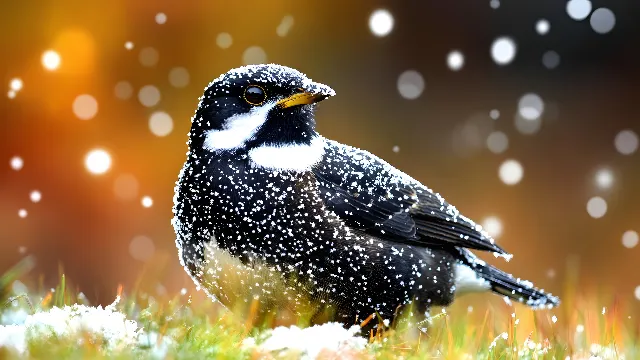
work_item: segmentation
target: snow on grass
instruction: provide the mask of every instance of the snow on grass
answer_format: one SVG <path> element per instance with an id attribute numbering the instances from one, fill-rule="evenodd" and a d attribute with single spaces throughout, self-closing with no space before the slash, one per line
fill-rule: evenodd
<path id="1" fill-rule="evenodd" d="M 356 350 L 363 350 L 369 341 L 359 336 L 360 328 L 356 324 L 347 330 L 339 323 L 334 322 L 314 326 L 302 329 L 296 326 L 286 327 L 282 326 L 274 329 L 266 333 L 263 339 L 248 338 L 243 341 L 244 348 L 254 348 L 260 352 L 267 352 L 267 353 L 292 351 L 298 353 L 302 359 L 309 360 L 318 358 L 320 354 L 329 351 L 339 358 L 341 353 Z"/>
<path id="2" fill-rule="evenodd" d="M 115 307 L 119 301 L 119 296 L 114 303 L 104 308 L 79 305 L 61 307 L 54 307 L 47 311 L 28 315 L 22 323 L 0 326 L 0 348 L 5 347 L 11 349 L 20 354 L 26 353 L 30 341 L 39 341 L 52 338 L 61 339 L 75 339 L 80 345 L 84 341 L 88 341 L 94 344 L 101 344 L 106 350 L 119 350 L 136 344 L 141 330 L 136 321 L 126 319 L 125 315 L 115 310 Z"/>

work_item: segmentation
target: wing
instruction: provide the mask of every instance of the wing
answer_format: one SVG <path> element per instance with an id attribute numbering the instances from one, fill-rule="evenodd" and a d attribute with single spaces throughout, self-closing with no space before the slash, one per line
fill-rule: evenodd
<path id="1" fill-rule="evenodd" d="M 460 214 L 456 208 L 448 203 L 439 195 L 370 153 L 329 140 L 325 140 L 325 157 L 312 170 L 318 182 L 319 189 L 326 206 L 350 226 L 371 235 L 402 243 L 440 247 L 456 246 L 505 254 L 507 253 L 494 243 L 493 239 L 474 222 Z"/>

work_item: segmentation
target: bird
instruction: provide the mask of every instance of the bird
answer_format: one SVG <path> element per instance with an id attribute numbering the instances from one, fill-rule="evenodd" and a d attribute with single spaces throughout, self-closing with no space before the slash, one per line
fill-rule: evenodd
<path id="1" fill-rule="evenodd" d="M 315 113 L 320 102 L 336 94 L 329 86 L 313 81 L 298 70 L 277 64 L 257 64 L 232 69 L 207 84 L 192 118 L 187 144 L 187 158 L 175 184 L 172 222 L 181 264 L 199 288 L 234 312 L 262 320 L 275 317 L 305 319 L 312 324 L 335 321 L 346 325 L 362 325 L 374 316 L 385 324 L 393 323 L 405 310 L 427 318 L 432 307 L 449 305 L 460 295 L 476 292 L 491 292 L 538 309 L 556 307 L 560 299 L 485 262 L 473 252 L 488 252 L 508 260 L 512 257 L 480 226 L 462 214 L 439 194 L 370 152 L 325 138 L 316 131 Z"/>

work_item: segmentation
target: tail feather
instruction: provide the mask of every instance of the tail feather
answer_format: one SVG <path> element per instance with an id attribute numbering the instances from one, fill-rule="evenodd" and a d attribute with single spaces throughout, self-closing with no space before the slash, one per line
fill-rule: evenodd
<path id="1" fill-rule="evenodd" d="M 551 308 L 560 305 L 560 299 L 553 295 L 535 287 L 532 282 L 520 279 L 484 262 L 476 257 L 472 253 L 465 249 L 462 253 L 464 257 L 464 264 L 473 270 L 478 278 L 485 280 L 489 285 L 490 290 L 496 293 L 525 304 L 533 308 Z"/>

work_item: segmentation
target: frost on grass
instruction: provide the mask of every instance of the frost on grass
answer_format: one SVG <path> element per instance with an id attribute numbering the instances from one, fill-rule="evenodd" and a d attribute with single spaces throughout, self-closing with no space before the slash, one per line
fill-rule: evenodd
<path id="1" fill-rule="evenodd" d="M 358 335 L 360 327 L 356 326 L 346 329 L 340 323 L 327 323 L 322 325 L 318 325 L 302 329 L 296 326 L 286 327 L 278 327 L 266 333 L 258 338 L 248 338 L 244 340 L 243 345 L 246 348 L 253 348 L 258 351 L 266 353 L 293 352 L 299 353 L 302 359 L 316 359 L 318 355 L 326 351 L 334 353 L 338 358 L 342 352 L 364 349 L 368 341 Z"/>
<path id="2" fill-rule="evenodd" d="M 137 323 L 132 320 L 127 320 L 125 315 L 115 310 L 119 297 L 114 303 L 104 308 L 100 307 L 91 307 L 80 305 L 66 306 L 62 308 L 55 307 L 45 312 L 39 312 L 24 318 L 24 322 L 0 326 L 0 348 L 5 347 L 18 353 L 23 354 L 27 352 L 28 343 L 36 341 L 46 341 L 50 339 L 63 340 L 67 339 L 75 341 L 80 345 L 87 341 L 93 344 L 101 345 L 104 350 L 120 350 L 137 344 L 140 331 Z"/>

